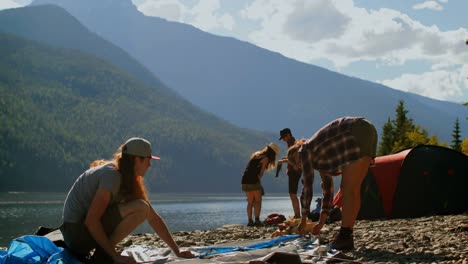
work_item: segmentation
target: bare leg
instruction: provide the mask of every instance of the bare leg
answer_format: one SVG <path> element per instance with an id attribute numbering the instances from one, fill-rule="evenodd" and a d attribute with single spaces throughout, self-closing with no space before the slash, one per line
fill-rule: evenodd
<path id="1" fill-rule="evenodd" d="M 259 191 L 254 191 L 254 215 L 256 218 L 260 217 L 262 204 L 262 199 L 261 190 L 257 190 Z"/>
<path id="2" fill-rule="evenodd" d="M 249 191 L 251 192 L 244 192 L 246 193 L 247 201 L 247 207 L 246 207 L 248 219 L 249 221 L 252 220 L 252 214 L 254 203 L 255 196 L 254 195 L 255 192 L 253 191 Z"/>
<path id="3" fill-rule="evenodd" d="M 369 166 L 371 162 L 371 158 L 365 157 L 348 165 L 342 170 L 342 179 L 341 183 L 342 197 L 342 227 L 347 227 L 352 229 L 354 225 L 356 219 L 360 208 L 360 191 L 361 185 L 367 173 Z"/>
<path id="4" fill-rule="evenodd" d="M 119 206 L 120 213 L 123 219 L 118 225 L 110 237 L 110 240 L 113 246 L 114 246 L 121 241 L 147 219 L 148 214 L 150 205 L 149 205 L 143 200 L 136 200 L 120 205 Z"/>
<path id="5" fill-rule="evenodd" d="M 290 193 L 290 200 L 291 198 L 292 205 L 294 212 L 294 217 L 300 217 L 300 211 L 299 200 L 297 194 L 293 193 Z"/>

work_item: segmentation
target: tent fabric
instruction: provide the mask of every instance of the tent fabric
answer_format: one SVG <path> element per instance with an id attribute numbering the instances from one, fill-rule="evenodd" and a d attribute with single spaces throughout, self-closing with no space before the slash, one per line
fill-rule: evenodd
<path id="1" fill-rule="evenodd" d="M 395 154 L 378 157 L 374 160 L 376 165 L 370 168 L 370 173 L 374 176 L 376 183 L 381 195 L 382 203 L 385 213 L 385 217 L 391 217 L 393 209 L 393 199 L 396 188 L 401 170 L 401 166 L 406 157 L 411 150 L 412 149 L 408 149 L 402 151 Z"/>
<path id="2" fill-rule="evenodd" d="M 357 219 L 394 218 L 406 218 L 437 214 L 461 213 L 468 210 L 468 196 L 463 193 L 467 186 L 468 176 L 468 157 L 462 153 L 448 148 L 430 145 L 420 145 L 394 154 L 379 157 L 375 158 L 375 165 L 370 167 L 361 187 L 361 208 Z M 341 190 L 338 191 L 334 199 L 334 205 L 341 208 Z"/>
<path id="3" fill-rule="evenodd" d="M 395 218 L 414 217 L 436 214 L 452 214 L 465 212 L 468 208 L 468 195 L 465 193 L 468 186 L 468 156 L 448 148 L 443 147 L 422 145 L 414 148 L 408 154 L 403 162 L 397 187 L 394 195 L 392 216 Z"/>
<path id="4" fill-rule="evenodd" d="M 58 247 L 46 237 L 31 235 L 25 235 L 27 236 L 18 237 L 11 241 L 7 251 L 0 251 L 0 264 L 59 264 L 63 263 L 76 264 L 80 263 L 66 250 L 64 248 Z"/>

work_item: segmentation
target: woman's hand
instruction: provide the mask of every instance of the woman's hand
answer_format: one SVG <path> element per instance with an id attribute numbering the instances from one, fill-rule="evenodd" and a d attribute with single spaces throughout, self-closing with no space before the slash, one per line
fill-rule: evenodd
<path id="1" fill-rule="evenodd" d="M 135 264 L 137 263 L 133 258 L 129 256 L 116 255 L 112 257 L 112 259 L 114 263 L 123 264 Z"/>
<path id="2" fill-rule="evenodd" d="M 179 251 L 179 253 L 175 255 L 179 256 L 177 257 L 186 258 L 193 258 L 196 256 L 190 251 Z"/>

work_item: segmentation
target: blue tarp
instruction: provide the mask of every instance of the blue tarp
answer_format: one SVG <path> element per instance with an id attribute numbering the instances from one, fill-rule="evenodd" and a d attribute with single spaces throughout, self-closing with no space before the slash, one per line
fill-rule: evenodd
<path id="1" fill-rule="evenodd" d="M 19 237 L 11 241 L 7 251 L 0 251 L 0 264 L 60 264 L 64 263 L 71 264 L 77 264 L 82 263 L 77 260 L 65 249 L 61 247 L 57 247 L 54 243 L 47 238 L 42 236 L 27 235 L 25 236 Z"/>
<path id="2" fill-rule="evenodd" d="M 198 251 L 204 251 L 205 253 L 199 255 L 200 258 L 203 258 L 209 256 L 226 253 L 237 251 L 247 251 L 259 249 L 268 248 L 279 244 L 288 241 L 293 240 L 300 237 L 297 233 L 292 235 L 287 235 L 275 238 L 267 241 L 256 243 L 246 247 L 232 247 L 220 246 L 204 247 L 200 247 L 194 248 Z"/>

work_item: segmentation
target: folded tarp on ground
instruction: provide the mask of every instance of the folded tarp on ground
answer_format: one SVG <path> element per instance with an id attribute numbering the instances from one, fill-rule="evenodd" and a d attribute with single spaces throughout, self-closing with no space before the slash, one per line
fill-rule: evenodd
<path id="1" fill-rule="evenodd" d="M 287 235 L 278 237 L 270 240 L 257 243 L 250 245 L 246 247 L 224 247 L 220 246 L 204 247 L 197 247 L 193 250 L 205 252 L 198 256 L 202 258 L 214 255 L 233 252 L 238 251 L 247 251 L 259 249 L 268 248 L 275 246 L 283 242 L 290 241 L 296 239 L 300 237 L 300 235 L 293 234 L 295 235 Z"/>
<path id="2" fill-rule="evenodd" d="M 185 248 L 192 251 L 198 258 L 193 259 L 187 259 L 179 258 L 168 249 L 160 248 L 154 248 L 145 246 L 135 245 L 128 248 L 122 253 L 124 255 L 133 256 L 138 263 L 172 263 L 183 264 L 187 263 L 196 264 L 216 263 L 231 264 L 246 264 L 253 260 L 260 260 L 269 263 L 326 263 L 332 260 L 339 260 L 338 258 L 342 257 L 341 252 L 331 249 L 325 245 L 319 246 L 317 239 L 309 239 L 301 237 L 298 235 L 290 235 L 276 238 L 264 241 L 246 241 L 230 243 L 225 245 L 217 246 Z M 288 261 L 281 261 L 286 259 Z"/>
<path id="3" fill-rule="evenodd" d="M 287 263 L 302 263 L 301 259 L 307 259 L 309 263 L 320 263 L 311 259 L 314 257 L 323 260 L 337 257 L 338 251 L 329 249 L 328 246 L 319 246 L 316 239 L 308 239 L 295 235 L 288 235 L 264 241 L 246 241 L 227 244 L 220 246 L 200 247 L 186 248 L 197 255 L 197 259 L 188 259 L 178 258 L 170 249 L 164 248 L 156 248 L 135 245 L 123 251 L 123 255 L 131 256 L 139 263 L 161 263 L 176 262 L 181 264 L 186 263 L 228 263 L 232 264 L 237 263 L 248 263 L 252 260 L 283 259 L 288 258 Z M 0 251 L 0 264 L 80 264 L 80 262 L 71 255 L 68 250 L 57 246 L 47 237 L 30 235 L 17 238 L 12 241 L 7 251 Z"/>

